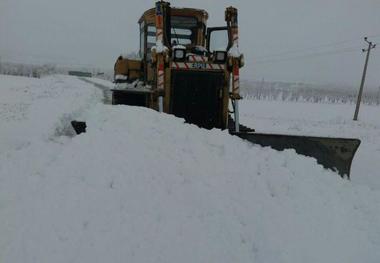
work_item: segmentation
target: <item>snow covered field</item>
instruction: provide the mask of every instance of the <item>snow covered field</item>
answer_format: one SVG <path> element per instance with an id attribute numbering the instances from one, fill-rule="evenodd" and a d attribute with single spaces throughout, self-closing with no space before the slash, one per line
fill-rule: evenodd
<path id="1" fill-rule="evenodd" d="M 315 160 L 297 155 L 292 151 L 279 152 L 250 144 L 219 130 L 207 131 L 185 123 L 175 117 L 140 108 L 102 104 L 102 92 L 88 83 L 68 76 L 53 76 L 39 80 L 4 76 L 0 77 L 0 262 L 210 262 L 377 262 L 380 257 L 380 183 L 376 176 L 379 166 L 379 108 L 364 107 L 358 123 L 351 122 L 352 106 L 248 101 L 241 102 L 242 122 L 255 128 L 259 131 L 354 137 L 362 138 L 362 145 L 354 160 L 351 181 L 342 180 L 335 174 L 317 165 Z M 87 120 L 88 133 L 75 136 L 70 126 L 71 119 Z"/>

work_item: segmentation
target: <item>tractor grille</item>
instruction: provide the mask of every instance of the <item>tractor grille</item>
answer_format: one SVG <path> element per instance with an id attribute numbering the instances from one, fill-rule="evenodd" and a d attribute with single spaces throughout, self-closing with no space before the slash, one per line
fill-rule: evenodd
<path id="1" fill-rule="evenodd" d="M 186 122 L 195 124 L 203 128 L 211 129 L 212 128 L 222 128 L 223 105 L 222 94 L 224 83 L 224 72 L 218 72 L 186 71 L 172 71 L 171 96 L 171 113 L 178 117 L 184 118 Z"/>

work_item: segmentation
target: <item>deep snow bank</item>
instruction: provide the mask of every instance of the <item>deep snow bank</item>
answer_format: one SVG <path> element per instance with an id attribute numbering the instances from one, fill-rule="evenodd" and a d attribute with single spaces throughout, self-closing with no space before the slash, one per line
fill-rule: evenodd
<path id="1" fill-rule="evenodd" d="M 290 151 L 280 153 L 267 148 L 257 147 L 218 130 L 207 131 L 184 123 L 179 119 L 146 109 L 122 106 L 107 106 L 95 103 L 81 115 L 87 119 L 88 133 L 69 139 L 57 134 L 54 140 L 39 140 L 41 150 L 37 156 L 29 146 L 21 151 L 31 160 L 49 160 L 41 165 L 37 162 L 34 169 L 24 169 L 23 160 L 10 159 L 1 161 L 8 169 L 0 169 L 0 211 L 1 225 L 0 258 L 5 262 L 377 262 L 380 257 L 380 233 L 378 223 L 380 219 L 380 196 L 378 192 L 354 185 L 317 165 L 313 159 L 301 157 Z"/>

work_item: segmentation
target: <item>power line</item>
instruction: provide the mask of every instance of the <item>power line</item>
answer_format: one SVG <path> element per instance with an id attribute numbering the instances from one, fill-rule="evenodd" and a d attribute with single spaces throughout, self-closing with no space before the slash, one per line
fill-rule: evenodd
<path id="1" fill-rule="evenodd" d="M 256 59 L 260 59 L 269 58 L 275 57 L 288 55 L 305 52 L 306 51 L 317 51 L 322 48 L 325 48 L 335 46 L 339 46 L 348 43 L 353 42 L 357 42 L 357 38 L 351 38 L 353 39 L 348 39 L 334 42 L 317 45 L 305 48 L 290 50 L 272 54 L 269 55 L 257 56 Z M 369 35 L 368 37 L 372 38 L 376 38 L 380 37 L 380 34 L 375 34 L 373 35 Z"/>
<path id="2" fill-rule="evenodd" d="M 272 63 L 283 62 L 287 61 L 296 60 L 300 59 L 317 57 L 329 55 L 341 54 L 344 53 L 357 52 L 357 49 L 361 47 L 350 47 L 352 48 L 348 48 L 337 50 L 333 50 L 322 52 L 317 52 L 301 55 L 296 56 L 292 57 L 281 58 L 277 59 L 271 59 L 265 60 L 267 59 L 261 60 L 256 60 L 255 63 L 260 64 Z"/>
<path id="3" fill-rule="evenodd" d="M 377 34 L 373 35 L 368 35 L 369 38 L 379 38 L 380 36 L 380 34 Z"/>
<path id="4" fill-rule="evenodd" d="M 298 53 L 308 51 L 318 51 L 319 49 L 333 46 L 337 46 L 351 42 L 358 40 L 356 39 L 346 39 L 348 40 L 344 40 L 330 43 L 323 44 L 305 48 L 299 49 L 290 50 L 273 54 L 269 55 L 265 55 L 256 57 L 258 59 L 269 58 L 274 57 L 281 56 Z"/>

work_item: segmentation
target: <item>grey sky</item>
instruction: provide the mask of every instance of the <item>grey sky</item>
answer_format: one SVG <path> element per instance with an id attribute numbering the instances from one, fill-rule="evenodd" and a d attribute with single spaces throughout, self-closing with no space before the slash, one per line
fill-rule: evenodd
<path id="1" fill-rule="evenodd" d="M 258 79 L 344 84 L 358 86 L 365 57 L 359 50 L 366 47 L 362 38 L 369 34 L 375 42 L 380 42 L 380 0 L 243 0 L 237 1 L 215 0 L 174 0 L 171 6 L 206 8 L 210 15 L 209 25 L 224 25 L 224 10 L 226 6 L 233 5 L 240 9 L 241 50 L 245 53 L 247 64 L 243 72 L 245 78 Z M 106 67 L 111 68 L 118 54 L 138 50 L 138 32 L 137 21 L 144 10 L 153 7 L 155 1 L 143 0 L 32 0 L 0 0 L 0 55 L 3 60 L 37 63 L 52 62 L 73 65 L 89 65 L 102 68 Z M 371 56 L 368 75 L 368 85 L 380 87 L 380 45 Z M 338 50 L 346 51 L 342 53 L 334 53 Z M 324 54 L 331 51 L 330 55 Z"/>

